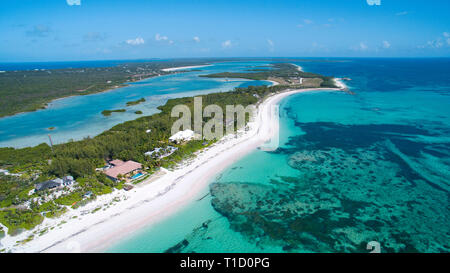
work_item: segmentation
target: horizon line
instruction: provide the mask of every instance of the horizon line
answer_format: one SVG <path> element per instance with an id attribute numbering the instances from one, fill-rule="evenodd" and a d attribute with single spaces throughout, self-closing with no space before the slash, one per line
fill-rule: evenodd
<path id="1" fill-rule="evenodd" d="M 235 57 L 175 57 L 161 58 L 155 57 L 151 58 L 117 59 L 97 59 L 65 60 L 58 60 L 18 61 L 4 61 L 0 60 L 0 63 L 4 64 L 8 63 L 52 63 L 75 62 L 85 62 L 108 61 L 156 61 L 179 60 L 185 60 L 214 59 L 221 59 L 225 60 L 230 59 L 446 59 L 450 58 L 450 56 L 417 56 L 407 57 L 401 56 L 391 57 L 369 56 L 357 56 L 349 57 L 351 56 L 339 57 L 334 56 L 320 57 L 299 57 L 301 56 L 293 57 L 253 57 L 241 57 L 237 56 Z"/>

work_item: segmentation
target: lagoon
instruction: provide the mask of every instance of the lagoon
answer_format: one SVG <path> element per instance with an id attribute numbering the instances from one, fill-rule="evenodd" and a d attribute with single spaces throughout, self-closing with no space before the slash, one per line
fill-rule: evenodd
<path id="1" fill-rule="evenodd" d="M 86 137 L 93 137 L 114 126 L 125 121 L 132 120 L 144 115 L 150 115 L 158 112 L 157 107 L 164 104 L 170 98 L 184 97 L 217 92 L 226 92 L 238 87 L 244 87 L 252 85 L 272 85 L 267 81 L 256 81 L 241 79 L 215 79 L 199 77 L 198 75 L 230 71 L 235 72 L 245 71 L 263 65 L 267 65 L 267 62 L 226 62 L 217 63 L 187 72 L 161 76 L 147 79 L 133 83 L 126 87 L 116 89 L 105 92 L 81 96 L 76 96 L 54 100 L 49 104 L 47 109 L 24 113 L 8 117 L 0 118 L 0 147 L 13 147 L 17 148 L 37 145 L 41 143 L 49 143 L 48 134 L 52 136 L 53 144 L 62 143 L 72 140 L 80 140 Z M 127 109 L 122 113 L 113 113 L 109 116 L 104 116 L 100 113 L 104 110 L 113 110 L 116 109 Z M 126 102 L 138 100 L 145 97 L 145 102 L 131 106 L 126 106 Z M 142 111 L 142 115 L 137 115 L 135 111 Z"/>

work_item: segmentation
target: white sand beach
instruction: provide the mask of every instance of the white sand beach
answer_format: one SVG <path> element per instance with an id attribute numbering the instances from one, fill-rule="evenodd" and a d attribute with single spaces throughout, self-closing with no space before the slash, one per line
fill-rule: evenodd
<path id="1" fill-rule="evenodd" d="M 168 72 L 182 70 L 198 68 L 210 66 L 212 65 L 198 65 L 196 66 L 190 66 L 176 67 L 161 69 L 163 71 Z"/>
<path id="2" fill-rule="evenodd" d="M 348 89 L 347 85 L 345 84 L 341 78 L 334 78 L 334 80 L 337 87 L 338 85 L 339 89 L 345 90 Z"/>
<path id="3" fill-rule="evenodd" d="M 273 115 L 271 109 L 285 97 L 302 92 L 314 92 L 326 90 L 340 90 L 342 89 L 308 89 L 290 90 L 273 95 L 260 104 L 254 121 L 249 124 L 249 130 L 245 131 L 241 130 L 237 135 L 228 135 L 212 146 L 198 153 L 196 157 L 189 162 L 185 162 L 174 171 L 163 170 L 158 174 L 139 184 L 130 191 L 116 190 L 110 194 L 100 196 L 85 206 L 77 209 L 71 209 L 64 215 L 56 219 L 45 219 L 43 223 L 31 231 L 25 231 L 14 237 L 8 235 L 0 241 L 5 252 L 102 252 L 119 239 L 129 236 L 143 227 L 159 221 L 184 207 L 196 197 L 208 184 L 214 176 L 218 174 L 234 162 L 271 139 L 277 133 L 278 123 L 278 118 Z M 18 242 L 26 239 L 33 235 L 33 240 L 24 243 Z"/>
<path id="4" fill-rule="evenodd" d="M 281 83 L 271 80 L 265 80 L 272 83 L 272 85 L 270 86 L 275 86 L 280 84 Z"/>
<path id="5" fill-rule="evenodd" d="M 303 72 L 303 68 L 300 66 L 295 64 L 291 64 L 297 67 L 297 70 Z"/>

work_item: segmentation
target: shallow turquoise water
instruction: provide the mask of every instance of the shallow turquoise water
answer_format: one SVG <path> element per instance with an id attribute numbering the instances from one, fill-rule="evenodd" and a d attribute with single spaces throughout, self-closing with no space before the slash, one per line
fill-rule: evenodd
<path id="1" fill-rule="evenodd" d="M 229 91 L 236 87 L 243 87 L 251 85 L 270 85 L 268 81 L 256 81 L 240 79 L 231 79 L 227 81 L 223 79 L 203 78 L 197 76 L 204 74 L 217 73 L 227 71 L 244 71 L 268 63 L 262 62 L 227 62 L 225 63 L 216 63 L 211 66 L 203 67 L 199 71 L 195 71 L 152 78 L 130 84 L 130 86 L 92 95 L 70 97 L 53 101 L 47 109 L 15 115 L 10 117 L 0 118 L 0 147 L 20 147 L 31 146 L 49 142 L 47 134 L 51 134 L 54 143 L 66 142 L 71 139 L 78 140 L 88 136 L 92 137 L 122 122 L 135 119 L 143 115 L 150 115 L 159 111 L 155 107 L 164 104 L 170 98 L 182 97 L 208 93 Z M 115 109 L 127 109 L 125 113 L 114 113 L 110 116 L 106 117 L 100 113 L 104 110 L 112 110 Z M 126 102 L 136 100 L 145 97 L 145 102 L 134 106 L 126 107 Z M 143 111 L 142 115 L 134 114 L 138 110 Z M 55 130 L 48 130 L 52 126 Z"/>
<path id="2" fill-rule="evenodd" d="M 345 62 L 331 63 L 298 62 L 307 71 L 353 78 L 348 84 L 356 94 L 321 92 L 294 95 L 282 101 L 280 109 L 280 132 L 281 146 L 274 153 L 257 150 L 235 163 L 211 181 L 211 187 L 206 189 L 187 207 L 166 220 L 143 229 L 111 247 L 107 252 L 365 252 L 368 241 L 380 242 L 382 252 L 450 252 L 450 215 L 449 208 L 450 172 L 450 65 L 450 59 L 349 59 Z"/>

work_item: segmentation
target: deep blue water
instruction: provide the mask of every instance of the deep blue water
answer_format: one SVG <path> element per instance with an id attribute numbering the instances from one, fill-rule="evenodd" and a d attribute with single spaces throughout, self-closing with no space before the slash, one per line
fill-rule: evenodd
<path id="1" fill-rule="evenodd" d="M 450 106 L 450 59 L 345 59 L 344 62 L 297 62 L 306 71 L 353 79 L 347 83 L 355 94 L 325 91 L 293 95 L 282 101 L 280 107 L 280 146 L 274 153 L 256 150 L 235 163 L 211 181 L 211 186 L 197 196 L 209 195 L 204 199 L 195 198 L 188 207 L 160 223 L 151 225 L 130 237 L 119 242 L 108 251 L 115 252 L 367 252 L 367 244 L 372 241 L 379 242 L 382 252 L 450 252 Z"/>

